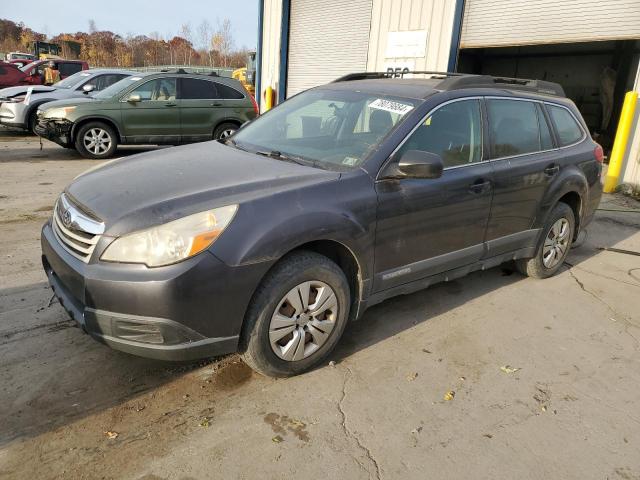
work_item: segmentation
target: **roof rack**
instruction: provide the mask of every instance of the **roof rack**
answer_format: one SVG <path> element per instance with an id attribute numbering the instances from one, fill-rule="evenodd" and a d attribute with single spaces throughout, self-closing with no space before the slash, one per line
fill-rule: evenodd
<path id="1" fill-rule="evenodd" d="M 180 68 L 176 70 L 174 69 L 164 69 L 160 70 L 160 73 L 171 73 L 180 74 L 199 75 L 203 75 L 217 77 L 221 76 L 217 73 L 218 72 L 213 71 L 209 73 L 194 72 L 190 72 L 184 69 L 184 68 Z"/>
<path id="2" fill-rule="evenodd" d="M 466 74 L 451 72 L 427 71 L 412 71 L 406 68 L 402 70 L 387 69 L 387 71 L 373 72 L 361 72 L 349 74 L 338 78 L 334 82 L 339 82 L 359 80 L 370 79 L 395 78 L 402 78 L 406 74 L 421 74 L 430 75 L 434 77 L 442 77 L 444 78 L 452 76 L 461 76 Z"/>
<path id="3" fill-rule="evenodd" d="M 480 75 L 451 72 L 425 71 L 412 71 L 406 68 L 402 70 L 389 69 L 385 72 L 363 72 L 348 74 L 333 81 L 340 82 L 370 79 L 385 79 L 402 78 L 406 75 L 428 75 L 432 78 L 442 80 L 434 87 L 440 90 L 453 90 L 467 88 L 499 88 L 566 97 L 562 86 L 557 83 L 542 80 L 502 77 L 496 77 L 488 75 Z"/>
<path id="4" fill-rule="evenodd" d="M 525 91 L 536 93 L 558 96 L 566 96 L 562 86 L 558 83 L 541 80 L 504 77 L 496 77 L 488 75 L 473 75 L 469 74 L 453 79 L 448 79 L 443 82 L 437 87 L 449 90 L 468 88 L 502 88 L 510 90 Z"/>

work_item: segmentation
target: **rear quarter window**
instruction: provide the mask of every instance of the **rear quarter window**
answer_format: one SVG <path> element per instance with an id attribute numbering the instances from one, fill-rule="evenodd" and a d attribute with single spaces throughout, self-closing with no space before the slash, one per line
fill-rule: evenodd
<path id="1" fill-rule="evenodd" d="M 242 93 L 235 89 L 226 85 L 220 83 L 216 83 L 216 86 L 218 93 L 220 99 L 241 99 L 245 97 Z"/>
<path id="2" fill-rule="evenodd" d="M 546 104 L 551 118 L 555 126 L 559 142 L 561 146 L 565 146 L 573 144 L 579 141 L 583 136 L 582 130 L 573 116 L 566 108 Z"/>

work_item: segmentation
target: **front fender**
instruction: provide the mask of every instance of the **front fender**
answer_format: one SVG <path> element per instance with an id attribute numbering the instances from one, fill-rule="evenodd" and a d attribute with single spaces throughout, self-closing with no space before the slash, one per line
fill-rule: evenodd
<path id="1" fill-rule="evenodd" d="M 241 206 L 232 223 L 212 248 L 212 253 L 229 265 L 243 265 L 261 262 L 275 263 L 287 253 L 309 242 L 325 240 L 339 243 L 352 252 L 361 269 L 362 279 L 368 279 L 373 266 L 373 246 L 375 231 L 376 199 L 371 180 L 365 173 L 351 178 L 326 182 L 272 195 Z"/>

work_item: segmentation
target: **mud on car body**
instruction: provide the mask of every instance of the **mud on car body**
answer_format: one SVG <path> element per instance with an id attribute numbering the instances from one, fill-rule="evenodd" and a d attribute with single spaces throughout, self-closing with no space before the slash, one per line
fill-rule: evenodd
<path id="1" fill-rule="evenodd" d="M 556 84 L 470 75 L 424 74 L 428 78 L 397 79 L 380 72 L 353 75 L 297 95 L 225 139 L 142 154 L 110 162 L 75 179 L 58 199 L 52 219 L 42 228 L 43 265 L 59 301 L 89 334 L 115 348 L 138 355 L 166 359 L 189 359 L 240 351 L 246 362 L 259 372 L 279 376 L 301 373 L 325 360 L 337 343 L 347 322 L 361 317 L 366 308 L 395 295 L 404 294 L 514 259 L 520 271 L 538 279 L 557 273 L 577 232 L 588 224 L 601 197 L 602 150 L 590 137 L 577 109 Z"/>

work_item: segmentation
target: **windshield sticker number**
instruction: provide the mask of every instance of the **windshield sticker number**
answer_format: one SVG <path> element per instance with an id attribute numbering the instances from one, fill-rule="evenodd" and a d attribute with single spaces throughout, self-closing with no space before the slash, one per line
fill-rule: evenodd
<path id="1" fill-rule="evenodd" d="M 401 115 L 404 115 L 413 109 L 413 106 L 408 104 L 382 99 L 379 98 L 375 100 L 368 105 L 371 108 L 382 110 Z"/>

